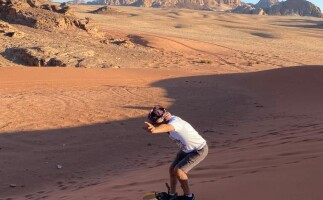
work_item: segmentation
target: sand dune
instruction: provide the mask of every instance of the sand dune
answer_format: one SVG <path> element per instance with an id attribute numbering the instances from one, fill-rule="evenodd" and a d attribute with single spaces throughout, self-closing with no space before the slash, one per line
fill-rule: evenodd
<path id="1" fill-rule="evenodd" d="M 169 71 L 155 70 L 139 70 L 133 71 L 105 70 L 27 69 L 2 69 L 2 75 L 13 73 L 38 74 L 42 79 L 31 88 L 21 82 L 29 82 L 28 77 L 8 82 L 2 80 L 2 85 L 11 87 L 10 91 L 2 89 L 2 99 L 18 98 L 10 104 L 4 102 L 7 117 L 21 111 L 14 117 L 22 120 L 7 120 L 15 123 L 1 129 L 22 130 L 1 134 L 2 182 L 1 194 L 19 199 L 36 199 L 42 197 L 49 199 L 140 199 L 145 191 L 162 190 L 167 179 L 167 169 L 177 147 L 168 142 L 167 136 L 153 137 L 140 130 L 148 108 L 158 102 L 168 105 L 170 110 L 188 120 L 206 137 L 211 148 L 209 157 L 191 174 L 193 190 L 200 199 L 258 199 L 262 197 L 266 199 L 303 199 L 309 196 L 316 197 L 322 194 L 318 186 L 322 184 L 321 174 L 322 154 L 322 111 L 321 105 L 323 94 L 320 88 L 322 84 L 323 66 L 306 66 L 240 74 L 208 75 L 193 76 L 182 72 L 181 77 L 175 78 Z M 27 107 L 29 103 L 35 109 L 39 102 L 46 102 L 41 91 L 47 92 L 45 96 L 57 104 L 40 106 L 38 113 Z M 23 122 L 29 122 L 27 112 L 34 118 L 34 123 L 29 123 L 26 130 Z M 90 114 L 89 118 L 84 118 L 85 123 L 73 121 L 77 118 L 81 119 Z M 19 186 L 16 188 L 7 188 L 12 181 Z M 59 74 L 70 72 L 70 77 L 59 77 Z M 101 123 L 98 117 L 101 112 L 105 114 Z M 65 120 L 60 119 L 59 112 L 64 113 Z M 62 80 L 61 84 L 55 84 L 55 79 Z M 56 169 L 57 164 L 63 165 L 63 169 Z M 93 76 L 102 77 L 93 81 Z M 48 129 L 52 124 L 57 128 Z M 82 81 L 74 79 L 82 76 Z M 128 83 L 121 87 L 120 83 Z M 149 94 L 156 97 L 145 96 Z M 235 193 L 229 192 L 234 189 Z"/>
<path id="2" fill-rule="evenodd" d="M 217 67 L 217 73 L 225 71 L 242 72 L 236 66 L 243 68 L 247 71 L 269 69 L 289 66 L 318 65 L 322 64 L 322 41 L 320 38 L 323 32 L 319 25 L 322 23 L 322 19 L 317 18 L 265 16 L 244 15 L 216 12 L 187 10 L 185 9 L 160 9 L 128 7 L 112 7 L 125 15 L 105 15 L 91 14 L 87 12 L 98 8 L 89 6 L 80 6 L 77 10 L 76 15 L 80 17 L 89 17 L 95 20 L 100 27 L 108 33 L 125 36 L 130 35 L 135 35 L 140 36 L 152 43 L 154 47 L 166 49 L 158 61 L 156 60 L 152 66 L 165 68 L 168 67 L 191 66 L 193 60 L 203 59 L 211 61 L 213 68 L 208 68 L 208 72 Z M 189 46 L 203 51 L 192 51 L 187 55 L 187 47 L 178 43 L 183 43 Z M 223 46 L 227 52 L 222 54 Z"/>
<path id="3" fill-rule="evenodd" d="M 164 184 L 168 179 L 167 169 L 178 148 L 164 135 L 152 136 L 143 131 L 142 127 L 148 111 L 154 104 L 163 104 L 174 114 L 190 122 L 208 141 L 210 152 L 206 160 L 190 173 L 192 189 L 198 200 L 230 200 L 234 199 L 249 200 L 289 200 L 320 199 L 323 194 L 322 190 L 323 138 L 323 102 L 322 28 L 314 26 L 320 23 L 320 19 L 292 17 L 253 16 L 201 11 L 115 7 L 118 15 L 100 15 L 90 14 L 97 6 L 75 6 L 78 16 L 93 18 L 99 27 L 114 37 L 126 38 L 148 50 L 154 58 L 143 58 L 138 62 L 130 62 L 118 69 L 42 68 L 16 67 L 0 67 L 0 200 L 19 199 L 83 199 L 128 200 L 141 199 L 145 192 L 166 190 Z"/>

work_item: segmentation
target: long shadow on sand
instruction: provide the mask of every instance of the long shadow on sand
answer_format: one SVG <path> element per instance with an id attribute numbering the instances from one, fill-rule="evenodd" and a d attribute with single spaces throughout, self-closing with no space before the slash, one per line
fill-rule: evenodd
<path id="1" fill-rule="evenodd" d="M 142 37 L 137 35 L 127 35 L 127 36 L 130 40 L 132 42 L 136 44 L 143 45 L 141 46 L 148 47 L 152 47 L 148 44 L 150 43 Z"/>
<path id="2" fill-rule="evenodd" d="M 300 28 L 304 28 L 319 29 L 323 29 L 323 21 L 306 19 L 291 19 L 287 20 L 281 20 L 276 22 L 283 23 L 285 24 L 278 24 L 281 26 L 291 27 Z M 303 23 L 301 24 L 294 24 L 296 23 Z"/>
<path id="3" fill-rule="evenodd" d="M 0 199 L 16 195 L 26 195 L 29 191 L 37 192 L 48 185 L 56 186 L 58 190 L 76 190 L 99 183 L 99 177 L 107 177 L 121 174 L 126 170 L 138 168 L 151 168 L 159 165 L 160 163 L 149 162 L 152 158 L 171 159 L 176 148 L 164 135 L 153 137 L 142 130 L 144 118 L 137 118 L 125 120 L 94 124 L 86 126 L 57 129 L 52 130 L 30 131 L 0 134 L 0 178 L 1 182 L 0 193 Z M 200 76 L 169 79 L 153 83 L 150 87 L 159 87 L 165 89 L 169 98 L 174 99 L 173 107 L 168 108 L 171 112 L 189 121 L 210 143 L 215 140 L 215 130 L 220 127 L 232 126 L 245 120 L 249 121 L 278 110 L 287 114 L 292 114 L 297 110 L 298 114 L 302 113 L 323 114 L 322 104 L 323 100 L 323 65 L 319 66 L 302 66 L 248 73 Z M 128 109 L 148 109 L 147 104 L 140 107 L 132 106 L 123 108 L 126 113 Z M 11 183 L 18 184 L 15 189 L 7 190 Z M 57 165 L 64 166 L 58 170 Z M 160 102 L 150 102 L 155 105 Z"/>

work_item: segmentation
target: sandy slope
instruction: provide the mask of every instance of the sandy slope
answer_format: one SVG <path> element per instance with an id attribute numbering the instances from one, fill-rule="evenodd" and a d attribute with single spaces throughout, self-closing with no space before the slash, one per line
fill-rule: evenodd
<path id="1" fill-rule="evenodd" d="M 1 176 L 2 184 L 1 189 L 3 197 L 13 196 L 17 199 L 35 199 L 42 197 L 53 199 L 139 199 L 145 191 L 165 189 L 162 183 L 166 181 L 168 165 L 176 151 L 175 145 L 169 142 L 167 136 L 150 136 L 141 130 L 142 122 L 149 107 L 159 102 L 168 106 L 170 110 L 191 122 L 208 141 L 211 149 L 208 159 L 191 173 L 193 190 L 200 199 L 230 199 L 234 198 L 247 199 L 303 199 L 309 195 L 315 199 L 321 195 L 322 173 L 322 111 L 321 102 L 323 98 L 322 83 L 323 67 L 313 67 L 307 66 L 240 74 L 194 76 L 184 72 L 179 72 L 174 79 L 173 71 L 161 70 L 122 70 L 24 69 L 1 69 L 1 102 L 3 113 L 1 122 L 7 121 L 7 126 L 2 125 L 1 146 Z M 8 188 L 9 183 L 16 183 L 18 188 Z M 56 169 L 57 164 L 63 165 L 63 169 Z M 31 76 L 34 84 L 23 84 L 30 81 Z M 10 78 L 10 74 L 16 74 L 15 78 Z"/>
<path id="2" fill-rule="evenodd" d="M 227 68 L 234 66 L 240 66 L 247 70 L 262 69 L 267 66 L 268 68 L 309 64 L 321 64 L 322 46 L 321 36 L 323 31 L 320 27 L 323 22 L 322 19 L 316 18 L 265 16 L 244 15 L 204 11 L 161 9 L 146 8 L 124 7 L 112 7 L 124 15 L 99 15 L 87 13 L 96 7 L 84 6 L 78 8 L 77 16 L 84 17 L 89 17 L 95 19 L 100 26 L 109 32 L 116 33 L 123 33 L 126 35 L 138 35 L 144 37 L 148 35 L 157 39 L 163 49 L 171 43 L 170 38 L 176 39 L 177 43 L 179 38 L 189 40 L 190 46 L 195 48 L 196 44 L 191 42 L 196 41 L 205 45 L 209 44 L 209 48 L 196 46 L 196 49 L 207 50 L 213 47 L 213 54 L 215 48 L 220 46 L 225 48 L 226 54 L 216 54 L 228 62 L 227 63 L 219 62 L 215 55 L 210 56 L 201 52 L 191 52 L 191 57 L 198 55 L 200 58 L 205 56 L 210 60 L 216 59 L 213 65 L 221 63 Z M 174 51 L 181 54 L 181 50 L 175 47 Z M 261 63 L 261 68 L 257 65 Z"/>
<path id="3" fill-rule="evenodd" d="M 190 174 L 192 190 L 200 200 L 232 199 L 253 200 L 263 199 L 267 200 L 319 200 L 323 195 L 321 188 L 323 181 L 322 173 L 323 155 L 323 109 L 321 105 L 323 100 L 323 77 L 321 29 L 305 26 L 315 23 L 315 19 L 251 16 L 252 20 L 246 21 L 247 16 L 182 10 L 177 11 L 129 8 L 118 8 L 122 12 L 134 15 L 121 15 L 118 25 L 110 19 L 116 16 L 91 16 L 100 23 L 102 29 L 110 29 L 112 34 L 123 36 L 130 34 L 140 36 L 142 42 L 161 51 L 160 58 L 151 65 L 157 69 L 84 69 L 62 68 L 0 68 L 0 199 L 101 199 L 112 200 L 141 199 L 146 191 L 165 190 L 164 184 L 167 180 L 167 168 L 177 150 L 166 135 L 152 136 L 141 130 L 149 108 L 158 103 L 167 106 L 171 112 L 189 121 L 207 139 L 210 149 L 209 157 Z M 180 23 L 174 20 L 190 21 L 191 28 L 181 32 L 169 27 Z M 93 7 L 79 7 L 79 15 L 90 15 L 82 12 Z M 152 23 L 156 18 L 160 19 L 159 24 Z M 10 188 L 9 184 L 17 184 L 16 188 Z M 62 165 L 63 169 L 57 169 L 56 165 Z M 129 24 L 120 23 L 127 19 Z M 212 61 L 206 64 L 200 60 Z M 272 39 L 267 34 L 276 35 Z M 290 25 L 288 29 L 281 24 Z M 137 26 L 127 26 L 133 23 Z"/>

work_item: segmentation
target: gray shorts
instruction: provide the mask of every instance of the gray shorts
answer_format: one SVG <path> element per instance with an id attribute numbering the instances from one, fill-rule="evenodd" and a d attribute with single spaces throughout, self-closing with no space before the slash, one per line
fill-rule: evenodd
<path id="1" fill-rule="evenodd" d="M 175 159 L 171 165 L 170 167 L 174 169 L 176 167 L 177 167 L 187 173 L 194 167 L 202 161 L 207 156 L 208 152 L 208 147 L 206 144 L 202 149 L 193 151 L 194 152 L 186 153 L 182 151 L 178 152 Z"/>

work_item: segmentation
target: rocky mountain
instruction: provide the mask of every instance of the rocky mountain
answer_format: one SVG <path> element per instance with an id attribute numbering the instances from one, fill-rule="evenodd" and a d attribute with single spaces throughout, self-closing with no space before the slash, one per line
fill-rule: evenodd
<path id="1" fill-rule="evenodd" d="M 109 5 L 120 5 L 146 7 L 151 7 L 172 8 L 179 8 L 198 9 L 202 9 L 209 10 L 218 9 L 220 8 L 225 10 L 234 8 L 240 5 L 242 5 L 241 4 L 240 0 L 106 0 L 106 4 Z"/>
<path id="2" fill-rule="evenodd" d="M 282 2 L 273 6 L 266 10 L 269 15 L 291 15 L 308 16 L 319 17 L 323 17 L 322 13 L 319 7 L 316 6 L 312 3 L 305 0 L 289 0 Z"/>
<path id="3" fill-rule="evenodd" d="M 242 3 L 241 2 L 240 0 L 217 0 L 215 1 L 219 4 L 224 4 L 234 7 L 238 6 Z"/>
<path id="4" fill-rule="evenodd" d="M 321 12 L 320 8 L 309 2 L 305 0 L 289 0 L 281 2 L 277 0 L 260 0 L 256 5 L 248 4 L 243 4 L 231 10 L 231 12 L 237 13 L 248 14 L 267 15 L 265 14 L 272 15 L 291 15 L 306 16 L 319 17 L 323 17 L 323 15 Z"/>
<path id="5" fill-rule="evenodd" d="M 234 13 L 246 14 L 263 15 L 265 15 L 266 14 L 264 10 L 261 8 L 257 8 L 252 5 L 248 4 L 244 4 L 240 6 L 239 6 L 232 10 L 230 11 Z"/>
<path id="6" fill-rule="evenodd" d="M 267 8 L 268 8 L 279 3 L 279 1 L 277 0 L 261 0 L 254 6 L 258 8 L 264 8 L 262 9 Z"/>
<path id="7" fill-rule="evenodd" d="M 96 5 L 103 5 L 107 4 L 107 0 L 97 0 L 93 1 L 87 2 L 87 4 Z"/>

